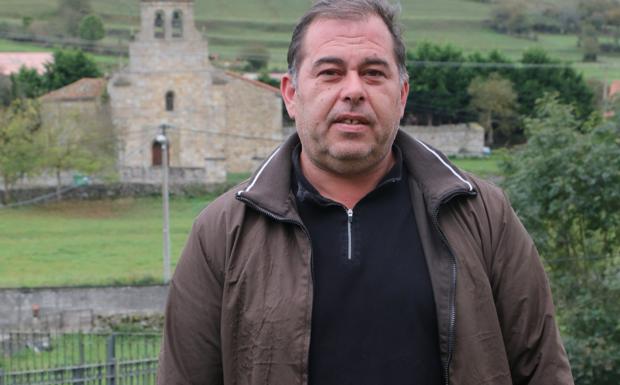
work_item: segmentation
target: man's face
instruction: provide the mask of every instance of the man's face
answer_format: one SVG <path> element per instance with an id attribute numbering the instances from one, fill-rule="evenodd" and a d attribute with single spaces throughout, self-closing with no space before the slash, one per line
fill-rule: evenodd
<path id="1" fill-rule="evenodd" d="M 365 172 L 380 164 L 390 152 L 404 109 L 409 88 L 408 82 L 401 82 L 393 51 L 393 40 L 386 26 L 379 17 L 374 15 L 358 20 L 317 19 L 310 24 L 303 39 L 301 61 L 298 65 L 298 80 L 295 88 L 289 75 L 283 78 L 281 88 L 285 103 L 290 116 L 295 118 L 297 130 L 302 144 L 302 160 L 308 159 L 316 166 L 326 171 L 342 175 L 353 175 Z"/>

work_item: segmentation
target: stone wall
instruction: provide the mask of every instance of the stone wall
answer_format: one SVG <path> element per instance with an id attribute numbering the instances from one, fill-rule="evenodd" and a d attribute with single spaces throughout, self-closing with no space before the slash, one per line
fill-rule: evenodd
<path id="1" fill-rule="evenodd" d="M 405 126 L 401 128 L 406 132 L 420 140 L 436 148 L 448 156 L 482 156 L 484 144 L 484 129 L 478 123 L 470 123 L 468 124 L 447 125 L 435 126 Z"/>
<path id="2" fill-rule="evenodd" d="M 97 317 L 107 317 L 115 315 L 149 315 L 162 314 L 164 309 L 168 287 L 163 285 L 153 286 L 95 287 L 50 288 L 30 289 L 0 289 L 0 329 L 10 329 L 39 327 L 57 330 L 80 330 L 88 329 L 95 324 Z"/>
<path id="3" fill-rule="evenodd" d="M 478 123 L 470 123 L 468 124 L 447 125 L 435 126 L 405 126 L 401 127 L 402 130 L 439 150 L 445 154 L 451 156 L 482 156 L 484 144 L 484 129 Z M 295 126 L 285 126 L 283 129 L 285 137 L 295 132 Z"/>
<path id="4" fill-rule="evenodd" d="M 90 200 L 113 199 L 128 197 L 151 196 L 161 196 L 161 185 L 148 183 L 115 183 L 113 184 L 98 184 L 72 187 L 63 186 L 62 198 L 66 200 Z M 55 200 L 55 187 L 36 187 L 34 188 L 20 189 L 12 190 L 11 193 L 12 202 L 24 202 L 36 199 L 36 203 L 41 203 Z M 193 196 L 200 195 L 210 192 L 216 192 L 225 191 L 228 187 L 232 187 L 227 184 L 220 184 L 206 185 L 202 183 L 195 184 L 170 185 L 169 189 L 170 195 L 183 196 Z M 0 202 L 4 197 L 4 191 L 0 186 Z"/>
<path id="5" fill-rule="evenodd" d="M 278 93 L 258 86 L 241 79 L 232 78 L 226 85 L 226 145 L 226 167 L 228 172 L 235 173 L 253 171 L 282 141 L 282 101 Z"/>

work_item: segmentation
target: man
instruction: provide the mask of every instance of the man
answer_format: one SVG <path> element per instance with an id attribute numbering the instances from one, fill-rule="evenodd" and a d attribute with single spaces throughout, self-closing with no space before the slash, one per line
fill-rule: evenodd
<path id="1" fill-rule="evenodd" d="M 289 72 L 282 80 L 281 92 L 290 115 L 295 119 L 297 132 L 272 154 L 249 180 L 211 203 L 197 219 L 170 286 L 158 384 L 374 384 L 495 384 L 572 384 L 570 370 L 555 323 L 549 287 L 535 247 L 498 188 L 457 170 L 437 151 L 397 130 L 409 89 L 405 62 L 405 49 L 395 21 L 395 10 L 384 0 L 325 0 L 317 2 L 296 26 L 288 54 Z"/>

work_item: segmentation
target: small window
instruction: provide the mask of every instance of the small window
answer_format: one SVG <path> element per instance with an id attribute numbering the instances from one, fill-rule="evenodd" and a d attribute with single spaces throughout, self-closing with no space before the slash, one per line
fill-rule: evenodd
<path id="1" fill-rule="evenodd" d="M 179 38 L 183 36 L 183 27 L 182 12 L 179 10 L 175 10 L 173 13 L 171 25 L 172 25 L 172 37 L 177 38 Z"/>
<path id="2" fill-rule="evenodd" d="M 170 91 L 166 93 L 165 98 L 165 103 L 166 111 L 173 111 L 174 109 L 174 92 Z"/>
<path id="3" fill-rule="evenodd" d="M 161 39 L 165 38 L 165 19 L 164 12 L 160 10 L 156 12 L 155 16 L 154 25 L 154 37 L 157 38 Z"/>

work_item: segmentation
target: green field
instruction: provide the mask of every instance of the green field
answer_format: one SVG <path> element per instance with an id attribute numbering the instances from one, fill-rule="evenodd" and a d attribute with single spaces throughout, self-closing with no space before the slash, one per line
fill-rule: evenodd
<path id="1" fill-rule="evenodd" d="M 162 217 L 161 200 L 157 198 L 128 199 L 52 203 L 40 206 L 0 210 L 0 287 L 17 287 L 138 283 L 153 283 L 162 281 Z M 212 197 L 191 199 L 171 199 L 170 233 L 173 266 L 180 253 L 194 218 Z"/>
<path id="2" fill-rule="evenodd" d="M 484 178 L 496 179 L 502 175 L 499 166 L 499 162 L 501 158 L 501 154 L 493 154 L 493 155 L 480 158 L 458 158 L 450 159 L 457 167 Z"/>
<path id="3" fill-rule="evenodd" d="M 9 209 L 0 209 L 0 287 L 74 286 L 85 285 L 152 283 L 162 282 L 162 214 L 161 199 L 157 197 L 110 200 L 63 202 Z M 172 261 L 175 265 L 196 216 L 215 196 L 209 195 L 195 198 L 172 198 L 170 202 L 170 225 Z M 456 159 L 454 163 L 467 170 L 489 178 L 498 173 L 496 156 L 486 158 Z M 244 176 L 235 176 L 237 181 Z"/>
<path id="4" fill-rule="evenodd" d="M 620 57 L 599 55 L 599 63 L 584 65 L 579 63 L 581 54 L 576 45 L 577 39 L 575 35 L 553 35 L 539 34 L 536 41 L 496 33 L 484 26 L 484 20 L 488 19 L 491 11 L 491 5 L 469 0 L 402 0 L 402 19 L 405 39 L 410 49 L 423 41 L 452 44 L 468 52 L 478 51 L 485 52 L 496 49 L 514 59 L 519 58 L 524 50 L 534 47 L 544 48 L 553 57 L 574 63 L 586 76 L 606 80 L 620 77 Z M 295 21 L 310 4 L 311 0 L 259 0 L 255 1 L 235 0 L 195 0 L 196 21 L 210 41 L 210 52 L 219 56 L 220 63 L 231 61 L 240 56 L 247 47 L 258 45 L 266 47 L 269 52 L 271 69 L 282 70 L 286 68 L 286 50 Z M 118 31 L 136 31 L 139 27 L 139 0 L 91 1 L 96 13 L 102 16 L 108 28 Z M 3 0 L 0 21 L 14 25 L 19 25 L 23 16 L 32 16 L 37 24 L 55 20 L 56 0 Z M 123 59 L 98 57 L 98 61 L 111 69 L 119 62 L 124 63 Z M 0 42 L 0 51 L 19 50 L 19 44 L 11 46 L 4 42 Z M 104 42 L 114 45 L 119 43 L 118 37 L 108 37 Z M 28 44 L 24 50 L 37 49 Z M 561 0 L 564 4 L 574 0 Z M 559 2 L 560 0 L 549 0 L 546 2 Z"/>

